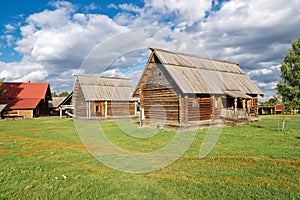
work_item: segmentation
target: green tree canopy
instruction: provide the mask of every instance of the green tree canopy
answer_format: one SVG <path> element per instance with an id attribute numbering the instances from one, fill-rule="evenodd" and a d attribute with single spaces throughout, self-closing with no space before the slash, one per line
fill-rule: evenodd
<path id="1" fill-rule="evenodd" d="M 0 90 L 0 99 L 1 97 L 6 91 L 7 90 L 1 89 Z M 0 87 L 3 83 L 3 79 L 0 79 Z"/>
<path id="2" fill-rule="evenodd" d="M 66 92 L 62 92 L 58 94 L 55 92 L 53 92 L 51 93 L 52 97 L 65 97 L 69 95 L 69 93 L 65 91 Z"/>
<path id="3" fill-rule="evenodd" d="M 280 80 L 276 88 L 278 92 L 278 94 L 282 99 L 282 101 L 286 109 L 292 110 L 294 111 L 300 107 L 300 37 L 299 37 L 293 41 L 287 55 L 285 55 L 284 59 L 281 64 L 281 71 Z"/>
<path id="4" fill-rule="evenodd" d="M 280 103 L 279 99 L 275 96 L 273 96 L 273 97 L 266 101 L 261 103 L 261 105 L 268 106 L 275 106 L 275 105 Z"/>

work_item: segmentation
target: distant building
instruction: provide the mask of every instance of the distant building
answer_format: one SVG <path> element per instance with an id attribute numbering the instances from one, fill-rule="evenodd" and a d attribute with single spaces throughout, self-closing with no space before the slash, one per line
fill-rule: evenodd
<path id="1" fill-rule="evenodd" d="M 132 98 L 133 88 L 129 79 L 98 76 L 86 76 L 78 75 L 76 80 L 75 87 L 73 92 L 73 96 L 74 112 L 76 118 L 93 118 L 102 119 L 135 116 L 136 114 L 137 99 Z"/>
<path id="2" fill-rule="evenodd" d="M 283 105 L 281 104 L 277 104 L 272 106 L 260 105 L 259 108 L 259 114 L 264 115 L 281 114 L 283 111 Z"/>
<path id="3" fill-rule="evenodd" d="M 51 92 L 49 83 L 36 83 L 28 82 L 24 83 L 8 82 L 3 82 L 0 88 L 7 91 L 0 97 L 0 104 L 8 104 L 9 109 L 4 115 L 4 117 L 20 117 L 29 118 L 41 116 L 45 116 L 49 115 L 48 102 L 51 98 Z"/>
<path id="4" fill-rule="evenodd" d="M 62 97 L 52 97 L 52 99 L 53 100 L 49 101 L 49 109 L 50 115 L 59 116 L 65 115 L 66 113 L 66 111 L 70 113 L 71 111 L 71 114 L 73 109 L 72 102 L 72 98 L 73 92 L 71 92 L 68 96 Z"/>
<path id="5" fill-rule="evenodd" d="M 262 91 L 252 82 L 240 68 L 238 64 L 230 62 L 206 58 L 188 54 L 167 51 L 165 50 L 151 48 L 152 54 L 151 54 L 146 67 L 134 93 L 134 97 L 140 98 L 141 121 L 146 122 L 152 121 L 161 122 L 172 125 L 182 125 L 195 124 L 204 122 L 209 125 L 210 121 L 220 119 L 225 120 L 226 123 L 246 123 L 252 120 L 256 120 L 258 116 L 258 95 L 263 95 Z"/>

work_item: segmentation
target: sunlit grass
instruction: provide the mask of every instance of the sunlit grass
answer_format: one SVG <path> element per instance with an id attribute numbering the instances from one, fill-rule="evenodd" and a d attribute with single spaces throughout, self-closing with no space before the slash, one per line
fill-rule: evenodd
<path id="1" fill-rule="evenodd" d="M 44 118 L 20 120 L 0 121 L 0 199 L 232 199 L 300 199 L 300 116 L 288 116 L 284 133 L 278 127 L 280 116 L 263 116 L 261 121 L 244 126 L 232 127 L 224 127 L 220 137 L 215 147 L 205 159 L 199 159 L 198 154 L 207 129 L 198 130 L 192 144 L 183 156 L 170 165 L 160 170 L 147 173 L 133 174 L 123 172 L 112 169 L 102 164 L 89 154 L 79 138 L 72 119 Z M 176 134 L 174 131 L 157 129 L 153 130 L 142 129 L 134 126 L 129 128 L 136 134 L 145 131 L 146 135 L 156 130 L 154 135 L 149 138 L 138 138 L 129 134 L 116 121 L 100 122 L 101 127 L 111 141 L 120 147 L 129 150 L 139 152 L 149 152 L 162 147 L 173 139 Z"/>

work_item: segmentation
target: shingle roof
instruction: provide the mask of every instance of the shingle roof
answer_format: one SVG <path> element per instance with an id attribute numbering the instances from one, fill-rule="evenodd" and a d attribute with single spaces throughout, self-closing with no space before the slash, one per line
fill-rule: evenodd
<path id="1" fill-rule="evenodd" d="M 8 82 L 4 82 L 0 87 L 2 89 L 6 90 L 6 92 L 1 96 L 0 103 L 4 103 L 9 105 L 10 109 L 34 109 L 38 105 L 41 100 L 46 98 L 48 92 L 49 97 L 51 97 L 51 95 L 49 83 L 22 83 Z"/>
<path id="2" fill-rule="evenodd" d="M 133 92 L 133 88 L 131 84 L 130 79 L 118 78 L 111 77 L 95 76 L 86 76 L 78 75 L 77 77 L 77 81 L 79 81 L 82 90 L 86 101 L 99 101 L 103 100 L 116 101 L 128 101 L 133 100 L 131 96 Z"/>
<path id="3" fill-rule="evenodd" d="M 256 94 L 263 95 L 263 93 L 247 76 L 240 68 L 238 64 L 231 62 L 224 61 L 206 58 L 198 56 L 176 52 L 172 52 L 160 49 L 155 49 L 151 48 L 152 52 L 152 56 L 156 56 L 168 74 L 173 80 L 182 93 L 199 94 L 222 94 L 226 91 L 238 91 L 245 94 Z"/>

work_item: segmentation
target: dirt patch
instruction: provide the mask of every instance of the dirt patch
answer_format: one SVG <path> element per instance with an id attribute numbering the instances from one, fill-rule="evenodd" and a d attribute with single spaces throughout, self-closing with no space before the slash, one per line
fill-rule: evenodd
<path id="1" fill-rule="evenodd" d="M 72 145 L 60 142 L 51 141 L 29 138 L 21 136 L 15 136 L 5 135 L 1 134 L 0 137 L 1 139 L 6 140 L 17 142 L 22 142 L 30 144 L 31 146 L 35 148 L 35 149 L 39 147 L 58 148 L 74 150 L 82 152 L 87 152 L 86 148 L 81 144 L 72 144 Z M 29 155 L 28 153 L 27 155 Z"/>
<path id="2" fill-rule="evenodd" d="M 12 154 L 10 152 L 6 151 L 4 151 L 0 150 L 0 155 L 5 155 Z"/>

